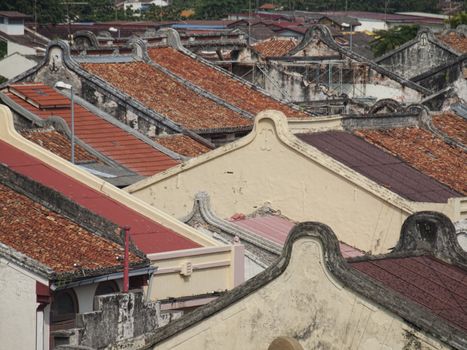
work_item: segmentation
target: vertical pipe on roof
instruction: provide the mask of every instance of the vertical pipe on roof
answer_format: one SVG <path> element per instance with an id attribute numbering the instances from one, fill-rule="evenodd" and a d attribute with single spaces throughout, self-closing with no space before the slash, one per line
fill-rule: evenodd
<path id="1" fill-rule="evenodd" d="M 129 226 L 125 226 L 124 225 L 123 230 L 125 237 L 124 258 L 124 266 L 123 287 L 123 291 L 124 293 L 128 293 L 129 289 L 129 234 L 130 228 Z"/>

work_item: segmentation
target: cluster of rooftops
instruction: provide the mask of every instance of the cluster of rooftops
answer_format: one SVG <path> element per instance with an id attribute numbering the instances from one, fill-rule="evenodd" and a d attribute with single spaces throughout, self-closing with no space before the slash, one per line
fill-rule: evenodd
<path id="1" fill-rule="evenodd" d="M 263 269 L 273 265 L 299 234 L 300 228 L 290 238 L 289 233 L 299 219 L 289 212 L 285 216 L 271 209 L 253 214 L 221 211 L 223 218 L 216 215 L 216 206 L 211 210 L 207 194 L 196 195 L 193 211 L 180 222 L 155 208 L 163 196 L 154 189 L 172 176 L 179 177 L 176 189 L 190 182 L 190 169 L 204 167 L 214 159 L 231 156 L 237 152 L 256 173 L 255 160 L 240 152 L 245 146 L 245 138 L 262 140 L 261 151 L 274 151 L 276 146 L 260 123 L 271 123 L 280 145 L 288 143 L 302 156 L 300 162 L 309 162 L 316 157 L 329 172 L 340 174 L 351 182 L 364 178 L 375 195 L 386 199 L 394 195 L 410 202 L 448 210 L 454 200 L 452 221 L 465 220 L 467 122 L 464 116 L 449 112 L 430 112 L 421 105 L 395 113 L 385 106 L 373 113 L 346 116 L 316 117 L 186 50 L 175 33 L 168 31 L 165 45 L 150 47 L 137 41 L 129 54 L 71 55 L 69 46 L 61 41 L 50 42 L 44 60 L 35 67 L 2 85 L 0 99 L 11 111 L 1 107 L 0 156 L 0 256 L 25 266 L 48 278 L 53 286 L 122 270 L 123 239 L 120 228 L 131 225 L 130 265 L 134 273 L 146 274 L 151 265 L 147 255 L 195 249 L 216 245 L 219 241 L 230 244 L 239 238 L 246 248 L 244 255 Z M 403 242 L 407 230 L 402 230 L 401 239 L 392 254 L 385 248 L 386 255 L 373 255 L 353 242 L 340 241 L 339 249 L 351 268 L 360 272 L 362 280 L 373 280 L 426 310 L 464 335 L 467 331 L 465 251 L 457 250 L 447 258 L 442 248 L 410 249 Z M 265 57 L 284 56 L 297 46 L 296 40 L 271 40 L 253 45 L 254 50 Z M 212 315 L 231 304 L 227 296 L 215 305 L 205 307 L 205 315 Z M 266 110 L 280 111 L 286 119 L 255 118 L 257 114 Z M 70 92 L 58 89 L 55 82 L 65 80 L 74 87 Z M 448 220 L 449 241 L 459 249 L 453 227 Z M 196 313 L 188 317 L 186 328 L 201 321 Z M 280 122 L 290 126 L 290 135 L 280 136 Z M 71 156 L 72 140 L 74 145 L 75 163 L 73 167 L 64 166 Z M 449 38 L 444 40 L 462 50 L 465 43 Z M 418 325 L 418 314 L 404 316 L 411 322 Z M 287 179 L 280 179 L 285 192 L 290 184 Z M 207 236 L 191 227 L 202 228 L 211 233 Z M 369 296 L 385 307 L 385 299 Z M 269 282 L 266 278 L 255 289 Z M 167 337 L 175 335 L 168 328 Z M 193 188 L 198 193 L 206 188 Z"/>

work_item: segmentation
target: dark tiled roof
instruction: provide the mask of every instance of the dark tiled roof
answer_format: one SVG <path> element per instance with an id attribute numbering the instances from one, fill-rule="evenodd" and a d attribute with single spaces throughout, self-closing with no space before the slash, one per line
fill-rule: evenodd
<path id="1" fill-rule="evenodd" d="M 186 128 L 193 130 L 216 129 L 222 128 L 247 126 L 252 124 L 251 120 L 244 118 L 239 114 L 197 93 L 151 66 L 142 62 L 124 63 L 83 64 L 84 68 L 91 73 L 99 76 L 118 89 L 131 96 L 145 105 Z"/>
<path id="2" fill-rule="evenodd" d="M 92 233 L 81 227 L 69 219 L 54 212 L 23 195 L 0 183 L 0 242 L 51 268 L 55 273 L 75 272 L 74 264 L 78 264 L 83 269 L 90 270 L 111 268 L 120 266 L 117 257 L 122 255 L 122 247 L 116 243 Z M 133 263 L 142 260 L 131 253 L 130 259 Z"/>
<path id="3" fill-rule="evenodd" d="M 298 134 L 297 137 L 349 167 L 381 185 L 402 196 L 413 201 L 424 202 L 446 202 L 448 198 L 461 196 L 462 195 L 452 190 L 430 177 L 411 167 L 403 161 L 358 137 L 349 133 L 332 131 L 331 132 L 304 134 Z"/>
<path id="4" fill-rule="evenodd" d="M 434 116 L 432 119 L 435 126 L 437 128 L 445 134 L 450 137 L 458 141 L 467 146 L 467 121 L 466 119 L 449 112 Z"/>
<path id="5" fill-rule="evenodd" d="M 187 157 L 196 157 L 202 154 L 209 152 L 211 149 L 204 145 L 189 137 L 185 135 L 179 134 L 174 135 L 169 135 L 157 138 L 156 141 L 163 146 L 177 153 Z"/>
<path id="6" fill-rule="evenodd" d="M 132 238 L 137 247 L 146 254 L 194 248 L 200 247 L 198 244 L 182 236 L 161 224 L 142 215 L 120 202 L 114 200 L 102 193 L 97 191 L 51 167 L 39 160 L 31 156 L 3 141 L 0 141 L 0 161 L 11 169 L 62 194 L 83 207 L 98 215 L 103 217 L 120 226 L 130 225 Z"/>
<path id="7" fill-rule="evenodd" d="M 272 109 L 282 111 L 288 118 L 308 118 L 309 116 L 302 112 L 295 110 L 248 86 L 211 67 L 188 56 L 172 48 L 149 48 L 148 53 L 152 60 L 171 71 L 175 74 L 210 92 L 233 105 L 238 107 L 255 115 L 261 111 L 268 109 Z"/>
<path id="8" fill-rule="evenodd" d="M 98 151 L 131 170 L 143 176 L 149 176 L 175 166 L 179 162 L 109 122 L 92 113 L 83 107 L 75 103 L 75 132 L 77 137 Z M 8 87 L 11 92 L 7 94 L 13 101 L 43 119 L 53 116 L 60 116 L 71 126 L 71 117 L 70 100 L 47 85 L 38 83 L 36 84 L 15 84 Z M 52 104 L 56 104 L 68 106 L 61 108 L 52 108 Z M 38 104 L 42 104 L 43 108 L 37 108 Z M 28 101 L 34 101 L 33 105 Z"/>
<path id="9" fill-rule="evenodd" d="M 274 38 L 267 39 L 256 43 L 251 46 L 262 56 L 265 57 L 280 57 L 285 55 L 296 46 L 298 42 L 293 38 L 284 38 L 272 37 Z"/>
<path id="10" fill-rule="evenodd" d="M 456 266 L 448 264 L 427 256 L 419 256 L 421 257 L 391 258 L 351 263 L 352 267 L 375 279 L 387 287 L 401 294 L 405 297 L 425 307 L 435 314 L 461 329 L 467 332 L 467 275 L 465 271 Z"/>
<path id="11" fill-rule="evenodd" d="M 467 172 L 464 170 L 467 163 L 467 155 L 462 149 L 448 144 L 438 137 L 431 133 L 423 129 L 415 128 L 396 128 L 398 129 L 380 130 L 363 130 L 356 133 L 368 141 L 388 151 L 420 171 L 428 175 L 463 195 L 467 195 Z"/>
<path id="12" fill-rule="evenodd" d="M 71 144 L 70 140 L 60 133 L 55 130 L 45 129 L 32 129 L 30 130 L 24 130 L 20 131 L 21 135 L 27 139 L 35 143 L 68 161 L 71 157 Z M 75 144 L 75 159 L 76 163 L 89 162 L 96 162 L 99 160 L 94 156 L 92 155 L 79 145 Z"/>

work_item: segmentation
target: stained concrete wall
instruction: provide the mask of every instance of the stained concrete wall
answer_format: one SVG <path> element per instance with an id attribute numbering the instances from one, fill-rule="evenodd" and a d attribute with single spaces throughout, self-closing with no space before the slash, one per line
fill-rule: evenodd
<path id="1" fill-rule="evenodd" d="M 450 60 L 455 59 L 456 55 L 444 49 L 428 40 L 426 34 L 422 34 L 419 40 L 412 45 L 378 62 L 379 64 L 387 69 L 408 79 L 423 73 L 433 68 L 444 64 Z"/>
<path id="2" fill-rule="evenodd" d="M 0 258 L 0 341 L 0 349 L 36 349 L 36 308 L 38 304 L 36 302 L 36 281 L 30 273 L 25 273 L 22 269 L 16 268 L 4 259 Z"/>
<path id="3" fill-rule="evenodd" d="M 152 348 L 160 350 L 167 349 L 187 350 L 200 349 L 208 350 L 221 349 L 267 349 L 274 339 L 280 336 L 291 337 L 298 341 L 303 349 L 350 350 L 399 349 L 412 350 L 445 349 L 449 348 L 436 340 L 420 332 L 397 316 L 377 305 L 364 299 L 342 285 L 327 269 L 323 257 L 323 250 L 320 241 L 302 238 L 294 242 L 291 259 L 286 269 L 281 275 L 248 296 L 195 325 L 177 334 Z"/>
<path id="4" fill-rule="evenodd" d="M 266 203 L 275 209 L 281 210 L 282 214 L 296 221 L 317 221 L 327 223 L 342 241 L 366 251 L 385 252 L 396 244 L 403 221 L 412 212 L 431 209 L 442 212 L 453 218 L 455 205 L 451 203 L 416 203 L 406 200 L 341 164 L 314 148 L 300 141 L 288 131 L 287 119 L 279 112 L 266 111 L 257 116 L 254 131 L 243 139 L 227 145 L 128 187 L 127 191 L 146 202 L 163 210 L 176 217 L 182 217 L 190 213 L 196 193 L 206 191 L 210 195 L 212 207 L 219 217 L 229 217 L 236 213 L 251 213 Z"/>

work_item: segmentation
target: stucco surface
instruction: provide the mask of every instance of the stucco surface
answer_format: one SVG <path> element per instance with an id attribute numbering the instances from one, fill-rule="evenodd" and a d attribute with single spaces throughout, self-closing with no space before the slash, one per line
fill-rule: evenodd
<path id="1" fill-rule="evenodd" d="M 0 293 L 1 297 L 0 306 L 0 349 L 35 349 L 36 343 L 35 334 L 36 336 L 36 280 L 9 265 L 6 260 L 0 259 Z"/>
<path id="2" fill-rule="evenodd" d="M 391 314 L 372 303 L 366 301 L 347 289 L 343 288 L 324 266 L 322 245 L 315 239 L 299 239 L 294 243 L 290 262 L 285 271 L 278 277 L 252 294 L 193 327 L 157 345 L 156 349 L 246 349 L 267 349 L 276 337 L 283 336 L 295 338 L 306 349 L 356 349 L 361 350 L 386 349 L 444 349 L 445 347 L 437 341 L 417 332 L 399 318 Z M 235 329 L 235 337 L 229 337 L 228 343 L 225 339 Z"/>
<path id="3" fill-rule="evenodd" d="M 250 213 L 265 203 L 278 210 L 284 215 L 296 221 L 314 220 L 328 224 L 342 241 L 365 251 L 385 252 L 396 243 L 402 223 L 409 214 L 418 210 L 429 209 L 445 212 L 449 217 L 450 204 L 416 203 L 405 200 L 330 158 L 312 147 L 301 142 L 288 132 L 286 121 L 276 112 L 268 111 L 260 114 L 257 118 L 254 131 L 245 138 L 170 169 L 164 173 L 144 180 L 128 188 L 130 193 L 176 217 L 183 217 L 190 212 L 196 192 L 207 191 L 211 198 L 212 207 L 220 217 L 229 217 L 234 213 Z"/>

